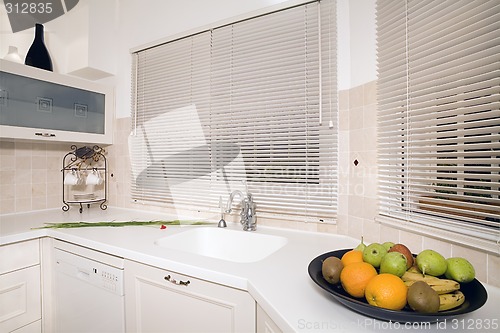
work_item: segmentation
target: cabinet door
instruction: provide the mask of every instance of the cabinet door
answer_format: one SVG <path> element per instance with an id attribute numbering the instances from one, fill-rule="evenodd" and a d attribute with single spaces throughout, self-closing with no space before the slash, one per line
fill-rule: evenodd
<path id="1" fill-rule="evenodd" d="M 145 265 L 127 261 L 125 268 L 126 331 L 131 333 L 142 332 L 201 332 L 205 333 L 214 332 L 255 332 L 255 301 L 247 292 L 167 271 Z"/>
<path id="2" fill-rule="evenodd" d="M 1 65 L 0 78 L 0 117 L 1 137 L 40 140 L 101 143 L 106 144 L 111 143 L 112 131 L 111 126 L 112 122 L 114 99 L 111 89 L 88 81 L 6 61 L 2 61 Z"/>
<path id="3" fill-rule="evenodd" d="M 41 318 L 40 285 L 40 266 L 36 265 L 31 267 L 0 275 L 0 332 L 10 332 L 23 326 L 38 320 Z"/>
<path id="4" fill-rule="evenodd" d="M 13 333 L 41 333 L 42 331 L 41 326 L 41 320 L 39 320 L 37 321 L 22 327 L 12 332 Z"/>
<path id="5" fill-rule="evenodd" d="M 282 333 L 282 331 L 271 318 L 260 306 L 261 305 L 257 305 L 257 328 L 256 332 L 259 333 Z"/>

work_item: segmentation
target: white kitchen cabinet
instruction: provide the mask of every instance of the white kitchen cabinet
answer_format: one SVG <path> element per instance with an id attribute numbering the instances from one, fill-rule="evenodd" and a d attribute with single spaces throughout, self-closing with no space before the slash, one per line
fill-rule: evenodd
<path id="1" fill-rule="evenodd" d="M 41 315 L 41 296 L 39 242 L 38 240 L 27 241 L 0 246 L 0 332 L 40 332 L 40 325 Z"/>
<path id="2" fill-rule="evenodd" d="M 64 75 L 8 61 L 0 60 L 0 138 L 38 140 L 60 142 L 101 144 L 111 144 L 113 135 L 112 128 L 114 113 L 114 94 L 112 88 L 68 75 Z"/>
<path id="3" fill-rule="evenodd" d="M 125 261 L 125 293 L 126 327 L 127 332 L 163 332 L 205 332 L 255 332 L 255 312 L 256 304 L 252 297 L 245 291 L 240 290 L 217 284 L 131 261 Z"/>
<path id="4" fill-rule="evenodd" d="M 257 304 L 257 314 L 256 312 L 257 320 L 257 327 L 256 332 L 259 333 L 282 333 L 282 331 L 267 313 L 263 310 L 261 306 Z"/>

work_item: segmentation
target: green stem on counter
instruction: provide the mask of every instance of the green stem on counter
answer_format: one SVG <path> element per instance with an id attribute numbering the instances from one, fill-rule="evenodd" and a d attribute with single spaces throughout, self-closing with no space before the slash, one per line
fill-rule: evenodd
<path id="1" fill-rule="evenodd" d="M 34 229 L 41 229 L 50 228 L 52 229 L 67 228 L 98 227 L 113 227 L 134 226 L 163 225 L 209 225 L 215 223 L 209 222 L 198 221 L 180 220 L 164 221 L 160 220 L 155 220 L 153 221 L 114 221 L 92 222 L 72 222 L 50 223 L 45 223 L 46 225 L 41 227 L 31 228 Z"/>

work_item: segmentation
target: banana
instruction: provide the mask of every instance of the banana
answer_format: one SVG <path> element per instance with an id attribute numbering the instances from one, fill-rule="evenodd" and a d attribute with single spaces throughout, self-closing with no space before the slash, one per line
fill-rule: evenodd
<path id="1" fill-rule="evenodd" d="M 457 291 L 460 289 L 460 284 L 457 282 L 453 280 L 449 279 L 439 279 L 435 281 L 430 281 L 429 284 L 433 290 L 434 289 L 438 294 L 444 294 L 452 292 Z"/>
<path id="2" fill-rule="evenodd" d="M 437 277 L 426 275 L 425 276 L 421 273 L 417 273 L 408 271 L 407 270 L 401 278 L 409 288 L 412 284 L 417 281 L 421 281 L 425 282 L 433 289 L 439 294 L 444 294 L 452 292 L 460 289 L 460 284 L 454 280 L 448 279 L 441 279 Z"/>
<path id="3" fill-rule="evenodd" d="M 439 280 L 439 278 L 433 276 L 427 275 L 421 274 L 423 273 L 419 273 L 408 271 L 406 271 L 401 278 L 404 281 L 422 281 L 426 282 L 435 280 Z"/>
<path id="4" fill-rule="evenodd" d="M 435 279 L 428 279 L 423 281 L 426 283 L 439 294 L 446 294 L 460 289 L 460 284 L 457 282 L 453 280 L 445 279 L 433 278 Z M 416 282 L 416 280 L 411 280 L 413 281 L 404 281 L 405 283 L 408 287 L 412 285 L 412 284 Z"/>
<path id="5" fill-rule="evenodd" d="M 414 266 L 411 266 L 407 271 L 409 272 L 422 274 L 420 270 L 419 271 L 418 267 Z"/>
<path id="6" fill-rule="evenodd" d="M 465 302 L 465 296 L 462 292 L 457 290 L 451 293 L 443 294 L 439 295 L 440 301 L 439 311 L 444 311 L 452 309 L 457 307 L 461 305 Z"/>

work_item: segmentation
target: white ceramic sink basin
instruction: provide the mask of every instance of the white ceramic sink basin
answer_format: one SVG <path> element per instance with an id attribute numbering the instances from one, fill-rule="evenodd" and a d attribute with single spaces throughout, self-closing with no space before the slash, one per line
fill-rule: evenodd
<path id="1" fill-rule="evenodd" d="M 200 227 L 195 227 L 192 229 L 159 239 L 155 241 L 156 245 L 166 248 L 183 251 L 200 255 L 229 261 L 245 263 L 258 261 L 263 259 L 276 251 L 282 247 L 287 243 L 287 239 L 283 237 L 246 231 L 240 231 L 220 228 Z"/>

